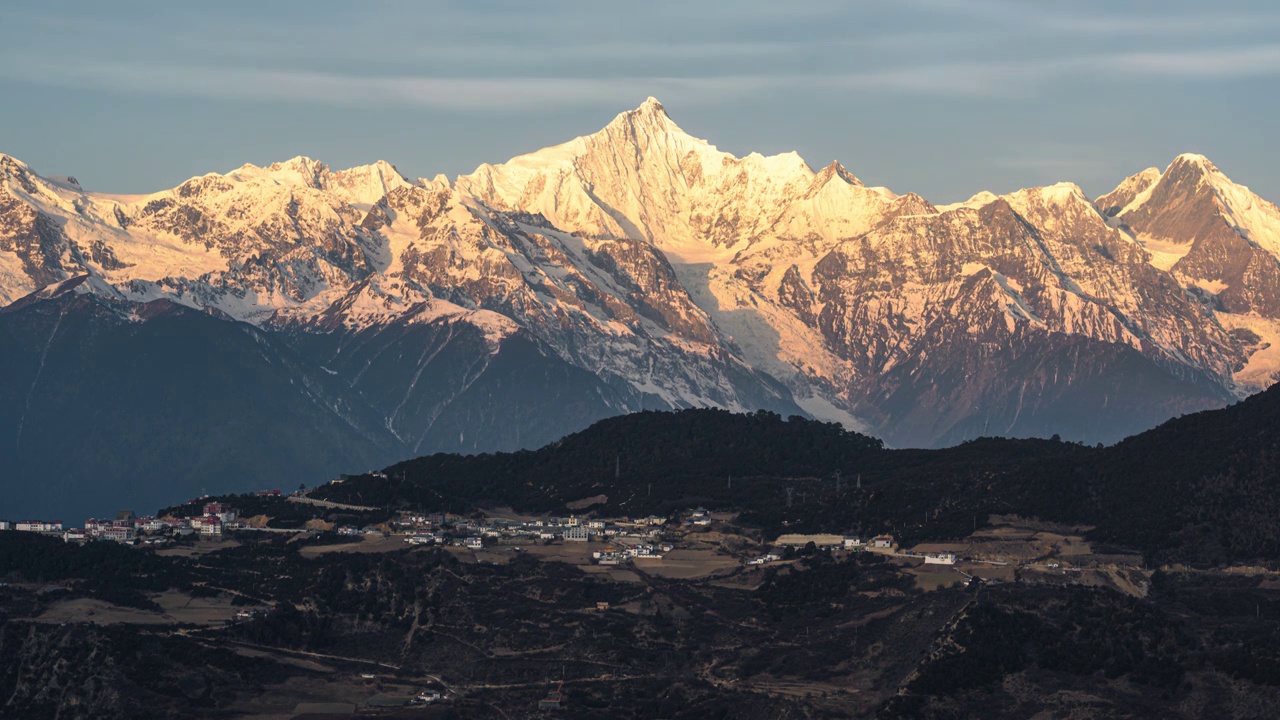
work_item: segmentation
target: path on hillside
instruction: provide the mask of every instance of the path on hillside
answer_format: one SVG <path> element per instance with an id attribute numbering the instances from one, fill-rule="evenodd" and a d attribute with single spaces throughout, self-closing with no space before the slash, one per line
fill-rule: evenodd
<path id="1" fill-rule="evenodd" d="M 318 499 L 305 496 L 290 495 L 287 499 L 290 502 L 306 504 L 332 509 L 340 509 L 358 511 L 378 511 L 384 509 L 375 507 L 357 505 L 341 503 Z"/>

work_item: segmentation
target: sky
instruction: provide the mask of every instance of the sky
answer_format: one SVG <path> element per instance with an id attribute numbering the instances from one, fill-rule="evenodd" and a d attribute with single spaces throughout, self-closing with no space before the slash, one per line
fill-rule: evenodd
<path id="1" fill-rule="evenodd" d="M 865 181 L 940 202 L 1070 180 L 1097 196 L 1146 166 L 1164 166 L 1181 151 L 1207 154 L 1223 172 L 1272 201 L 1280 201 L 1280 150 L 1272 141 L 1280 121 L 1280 5 L 1273 1 L 1183 0 L 1042 2 L 1035 0 L 647 0 L 643 3 L 563 0 L 394 0 L 200 3 L 48 0 L 6 7 L 0 58 L 0 151 L 21 158 L 43 175 L 75 175 L 88 190 L 129 193 L 171 188 L 191 176 L 308 155 L 338 169 L 387 159 L 408 177 L 453 176 L 597 130 L 618 113 L 656 95 L 682 129 L 737 155 L 797 150 L 816 169 L 836 159 Z"/>

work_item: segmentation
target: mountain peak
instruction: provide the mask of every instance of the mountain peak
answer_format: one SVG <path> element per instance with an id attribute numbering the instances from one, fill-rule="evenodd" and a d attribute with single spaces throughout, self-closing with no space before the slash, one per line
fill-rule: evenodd
<path id="1" fill-rule="evenodd" d="M 606 131 L 612 128 L 644 129 L 650 132 L 677 133 L 684 134 L 682 130 L 675 124 L 667 113 L 662 103 L 653 97 L 649 97 L 635 109 L 622 112 L 616 116 L 605 129 Z"/>
<path id="2" fill-rule="evenodd" d="M 842 164 L 834 160 L 818 173 L 818 177 L 822 179 L 823 184 L 831 179 L 837 177 L 843 180 L 850 185 L 861 187 L 865 184 L 845 168 Z"/>
<path id="3" fill-rule="evenodd" d="M 1110 192 L 1097 198 L 1094 203 L 1100 212 L 1108 216 L 1114 216 L 1120 213 L 1131 203 L 1160 180 L 1162 174 L 1158 167 L 1150 167 L 1125 179 L 1114 189 Z"/>
<path id="4" fill-rule="evenodd" d="M 657 98 L 650 96 L 637 108 L 637 112 L 654 113 L 667 114 L 663 105 Z"/>
<path id="5" fill-rule="evenodd" d="M 1183 153 L 1174 158 L 1164 173 L 1167 176 L 1192 175 L 1201 176 L 1220 175 L 1221 171 L 1204 155 L 1193 153 Z"/>

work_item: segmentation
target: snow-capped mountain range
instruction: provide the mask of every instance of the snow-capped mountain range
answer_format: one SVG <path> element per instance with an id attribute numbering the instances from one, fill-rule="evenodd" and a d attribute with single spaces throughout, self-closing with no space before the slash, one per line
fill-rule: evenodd
<path id="1" fill-rule="evenodd" d="M 836 162 L 816 171 L 795 153 L 737 158 L 683 132 L 652 97 L 597 132 L 456 178 L 405 179 L 387 162 L 337 171 L 308 158 L 193 178 L 173 189 L 136 197 L 86 191 L 72 178 L 43 177 L 15 158 L 0 154 L 0 304 L 12 318 L 64 297 L 61 312 L 86 303 L 128 325 L 147 322 L 158 303 L 212 317 L 297 357 L 292 381 L 321 412 L 368 438 L 387 459 L 435 450 L 501 450 L 548 440 L 605 415 L 649 408 L 704 406 L 810 414 L 869 431 L 896 445 L 942 445 L 981 435 L 1059 435 L 1092 442 L 1114 440 L 1183 412 L 1218 406 L 1271 385 L 1280 373 L 1280 209 L 1233 182 L 1201 155 L 1179 155 L 1165 170 L 1145 169 L 1095 201 L 1069 182 L 937 207 L 917 195 L 868 186 Z M 504 364 L 521 367 L 522 403 L 467 392 Z M 36 331 L 15 364 L 43 362 L 61 332 L 55 323 L 47 337 Z M 23 386 L 12 391 L 29 407 L 39 388 Z M 578 408 L 564 415 L 545 414 L 550 406 Z"/>

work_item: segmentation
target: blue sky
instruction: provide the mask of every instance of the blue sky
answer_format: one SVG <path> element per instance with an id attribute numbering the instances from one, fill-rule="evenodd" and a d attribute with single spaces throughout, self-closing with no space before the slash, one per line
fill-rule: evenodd
<path id="1" fill-rule="evenodd" d="M 594 130 L 654 94 L 685 130 L 736 154 L 796 150 L 817 168 L 836 158 L 865 181 L 943 202 L 1062 180 L 1078 182 L 1091 194 L 1104 193 L 1125 176 L 1189 150 L 1206 154 L 1229 176 L 1280 202 L 1280 152 L 1272 141 L 1280 121 L 1280 6 L 1272 2 L 953 0 L 892 0 L 860 2 L 755 0 L 618 2 L 554 0 L 219 2 L 49 2 L 5 8 L 0 63 L 0 149 L 46 174 L 73 174 L 90 190 L 138 192 L 170 187 L 193 175 L 308 154 L 337 168 L 386 159 L 410 177 L 458 174 Z"/>

